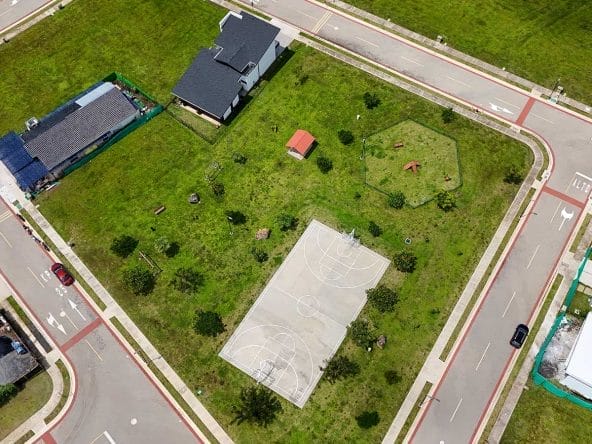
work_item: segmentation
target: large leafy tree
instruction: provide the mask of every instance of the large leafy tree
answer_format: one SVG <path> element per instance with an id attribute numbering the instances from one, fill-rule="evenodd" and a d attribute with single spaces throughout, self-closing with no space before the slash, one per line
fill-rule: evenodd
<path id="1" fill-rule="evenodd" d="M 225 331 L 225 326 L 220 315 L 216 312 L 210 311 L 197 310 L 195 314 L 194 323 L 194 330 L 199 334 L 203 336 L 208 336 L 215 337 L 219 334 Z"/>
<path id="2" fill-rule="evenodd" d="M 127 269 L 123 273 L 123 281 L 126 287 L 135 294 L 140 295 L 148 295 L 154 288 L 156 281 L 155 277 L 149 270 L 142 266 L 137 265 Z"/>
<path id="3" fill-rule="evenodd" d="M 344 356 L 336 356 L 326 363 L 325 367 L 320 367 L 320 370 L 323 371 L 324 378 L 333 383 L 340 379 L 344 379 L 356 375 L 360 373 L 360 368 L 357 363 Z"/>
<path id="4" fill-rule="evenodd" d="M 233 422 L 240 424 L 245 421 L 265 427 L 274 421 L 277 414 L 283 410 L 279 400 L 271 391 L 263 386 L 259 385 L 260 386 L 243 388 L 240 395 L 238 406 L 234 407 L 235 418 Z"/>
<path id="5" fill-rule="evenodd" d="M 122 258 L 128 257 L 135 249 L 138 244 L 138 240 L 128 235 L 122 235 L 118 237 L 113 239 L 110 249 L 113 253 Z"/>
<path id="6" fill-rule="evenodd" d="M 182 268 L 177 269 L 174 274 L 171 284 L 175 289 L 181 292 L 188 294 L 195 293 L 202 286 L 204 282 L 204 278 L 202 274 L 198 271 L 192 268 Z"/>
<path id="7" fill-rule="evenodd" d="M 381 312 L 389 312 L 393 311 L 395 306 L 399 300 L 397 293 L 393 290 L 389 288 L 382 284 L 381 284 L 376 287 L 368 290 L 366 292 L 369 302 Z"/>

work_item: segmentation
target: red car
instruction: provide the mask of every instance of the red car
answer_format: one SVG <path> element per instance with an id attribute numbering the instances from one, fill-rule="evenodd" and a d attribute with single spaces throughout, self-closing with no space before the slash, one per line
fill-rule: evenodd
<path id="1" fill-rule="evenodd" d="M 53 272 L 63 285 L 68 286 L 72 285 L 74 283 L 74 279 L 72 276 L 61 263 L 54 263 L 51 267 L 51 271 Z"/>

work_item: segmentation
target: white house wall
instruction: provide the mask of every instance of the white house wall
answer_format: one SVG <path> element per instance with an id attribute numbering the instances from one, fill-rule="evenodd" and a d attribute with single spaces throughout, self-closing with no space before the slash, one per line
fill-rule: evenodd
<path id="1" fill-rule="evenodd" d="M 259 75 L 257 67 L 256 67 L 251 70 L 249 74 L 245 76 L 241 76 L 240 80 L 242 85 L 245 92 L 249 92 L 257 81 L 259 80 Z M 244 84 L 243 82 L 244 79 Z"/>
<path id="2" fill-rule="evenodd" d="M 228 108 L 223 115 L 221 120 L 226 120 L 231 113 L 232 109 L 232 106 L 228 107 Z"/>
<path id="3" fill-rule="evenodd" d="M 571 376 L 567 375 L 564 379 L 559 381 L 564 385 L 573 391 L 578 393 L 584 397 L 588 399 L 592 400 L 592 387 L 586 384 Z"/>
<path id="4" fill-rule="evenodd" d="M 268 48 L 260 60 L 258 65 L 259 77 L 261 77 L 267 70 L 276 59 L 276 41 L 274 40 Z"/>
<path id="5" fill-rule="evenodd" d="M 239 100 L 239 95 L 237 95 L 232 102 L 232 107 L 234 107 L 238 104 Z"/>

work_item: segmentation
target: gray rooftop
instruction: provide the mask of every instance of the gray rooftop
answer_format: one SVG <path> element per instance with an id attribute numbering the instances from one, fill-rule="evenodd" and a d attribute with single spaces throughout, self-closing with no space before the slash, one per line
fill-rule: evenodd
<path id="1" fill-rule="evenodd" d="M 280 29 L 266 21 L 242 11 L 240 19 L 231 13 L 223 26 L 222 31 L 217 38 L 215 42 L 223 50 L 216 56 L 216 60 L 229 65 L 234 69 L 240 72 L 244 72 L 249 62 L 258 63 L 266 51 L 279 33 Z"/>
<path id="2" fill-rule="evenodd" d="M 26 143 L 25 148 L 32 157 L 37 157 L 50 171 L 75 154 L 86 148 L 123 122 L 131 118 L 139 112 L 118 89 L 114 88 L 91 102 L 73 112 L 39 135 Z"/>
<path id="3" fill-rule="evenodd" d="M 20 355 L 15 351 L 13 351 L 0 358 L 0 385 L 4 385 L 14 383 L 16 382 L 25 376 L 38 366 L 37 362 L 30 352 Z"/>
<path id="4" fill-rule="evenodd" d="M 242 88 L 239 82 L 241 74 L 225 65 L 217 62 L 214 58 L 218 50 L 212 49 L 202 49 L 177 84 L 173 89 L 173 94 L 194 106 L 221 119 L 223 115 Z"/>

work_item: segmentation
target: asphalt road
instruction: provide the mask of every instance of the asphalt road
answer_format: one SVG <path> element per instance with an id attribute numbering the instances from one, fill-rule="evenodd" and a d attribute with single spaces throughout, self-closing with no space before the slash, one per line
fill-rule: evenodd
<path id="1" fill-rule="evenodd" d="M 22 19 L 33 13 L 48 3 L 53 0 L 0 0 L 0 33 L 1 33 Z"/>
<path id="2" fill-rule="evenodd" d="M 75 372 L 76 387 L 74 401 L 65 415 L 52 429 L 42 436 L 41 441 L 47 443 L 113 444 L 130 443 L 191 443 L 200 442 L 198 438 L 139 365 L 89 305 L 75 286 L 64 287 L 50 271 L 53 261 L 46 253 L 25 231 L 20 220 L 9 210 L 9 206 L 0 198 L 0 274 L 19 294 L 33 314 L 69 361 Z"/>
<path id="3" fill-rule="evenodd" d="M 552 149 L 555 163 L 548 179 L 510 251 L 461 343 L 449 363 L 444 375 L 437 385 L 432 399 L 422 411 L 418 426 L 411 432 L 410 439 L 415 443 L 465 443 L 477 439 L 478 429 L 485 419 L 486 412 L 516 352 L 508 343 L 517 324 L 531 322 L 536 307 L 553 273 L 592 189 L 592 124 L 523 91 L 465 67 L 387 33 L 346 17 L 321 5 L 305 0 L 261 0 L 254 3 L 256 8 L 269 15 L 397 71 L 426 86 L 496 115 L 507 122 L 530 130 L 545 139 Z"/>

